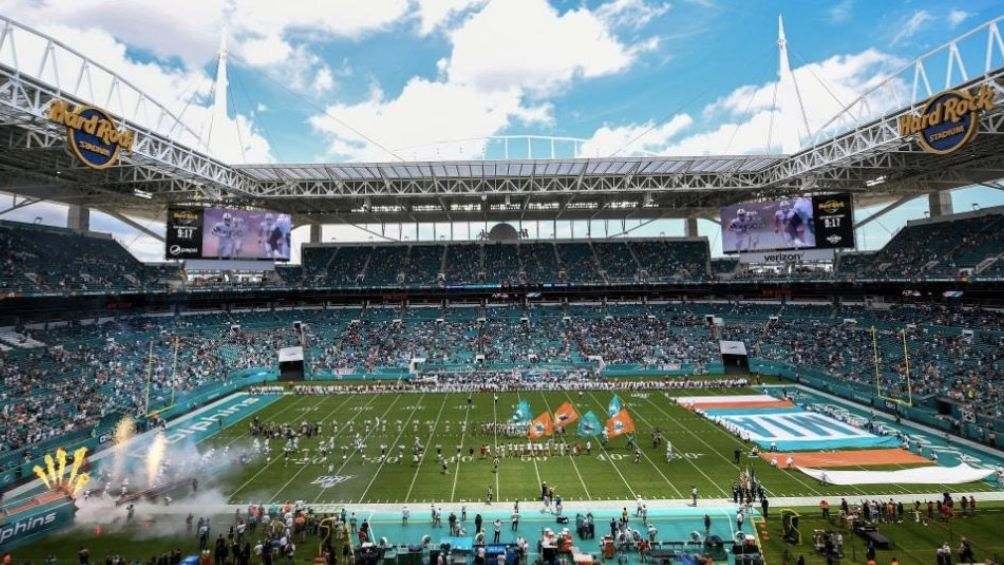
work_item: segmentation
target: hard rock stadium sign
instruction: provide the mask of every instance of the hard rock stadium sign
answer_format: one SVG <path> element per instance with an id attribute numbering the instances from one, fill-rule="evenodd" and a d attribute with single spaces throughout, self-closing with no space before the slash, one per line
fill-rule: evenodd
<path id="1" fill-rule="evenodd" d="M 122 151 L 131 151 L 135 137 L 134 132 L 126 129 L 119 129 L 110 115 L 102 110 L 93 107 L 81 106 L 73 108 L 64 100 L 56 100 L 49 107 L 47 116 L 49 120 L 67 128 L 68 145 L 73 154 L 86 166 L 95 169 L 104 169 L 116 164 Z"/>
<path id="2" fill-rule="evenodd" d="M 979 126 L 980 112 L 992 110 L 994 103 L 994 92 L 989 86 L 983 85 L 974 94 L 964 90 L 949 90 L 932 97 L 925 106 L 921 114 L 909 114 L 900 117 L 898 123 L 901 136 L 917 135 L 918 142 L 926 152 L 945 155 L 953 153 L 966 146 L 976 134 Z"/>

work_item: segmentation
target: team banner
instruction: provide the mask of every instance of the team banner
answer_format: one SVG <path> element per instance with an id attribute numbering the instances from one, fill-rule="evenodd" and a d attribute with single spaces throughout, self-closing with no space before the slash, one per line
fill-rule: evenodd
<path id="1" fill-rule="evenodd" d="M 625 434 L 630 434 L 635 432 L 635 425 L 627 410 L 622 409 L 608 420 L 605 427 L 609 438 L 613 438 Z"/>
<path id="2" fill-rule="evenodd" d="M 197 259 L 202 257 L 203 227 L 203 212 L 201 208 L 170 208 L 167 214 L 165 246 L 165 259 Z"/>
<path id="3" fill-rule="evenodd" d="M 608 412 L 608 417 L 612 417 L 622 411 L 623 405 L 622 401 L 619 396 L 615 394 L 611 399 L 608 405 L 607 414 Z"/>
<path id="4" fill-rule="evenodd" d="M 530 424 L 528 431 L 528 435 L 529 439 L 537 439 L 553 435 L 554 429 L 554 424 L 550 413 L 545 411 L 535 418 Z"/>
<path id="5" fill-rule="evenodd" d="M 577 431 L 577 435 L 581 437 L 594 437 L 600 434 L 603 428 L 603 424 L 593 411 L 587 411 L 579 420 Z"/>
<path id="6" fill-rule="evenodd" d="M 555 423 L 565 428 L 579 419 L 579 415 L 572 404 L 567 401 L 559 407 L 555 412 Z"/>
<path id="7" fill-rule="evenodd" d="M 511 418 L 513 422 L 521 423 L 522 422 L 528 422 L 532 419 L 531 410 L 529 402 L 521 399 L 515 407 L 514 413 Z"/>

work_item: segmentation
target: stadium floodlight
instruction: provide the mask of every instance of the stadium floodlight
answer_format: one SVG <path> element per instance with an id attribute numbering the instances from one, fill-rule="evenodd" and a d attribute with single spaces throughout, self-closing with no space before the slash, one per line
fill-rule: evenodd
<path id="1" fill-rule="evenodd" d="M 149 200 L 153 198 L 153 194 L 148 192 L 137 189 L 133 189 L 133 195 L 141 198 Z"/>
<path id="2" fill-rule="evenodd" d="M 865 185 L 870 188 L 876 186 L 886 183 L 887 177 L 883 175 L 873 179 L 865 181 Z"/>

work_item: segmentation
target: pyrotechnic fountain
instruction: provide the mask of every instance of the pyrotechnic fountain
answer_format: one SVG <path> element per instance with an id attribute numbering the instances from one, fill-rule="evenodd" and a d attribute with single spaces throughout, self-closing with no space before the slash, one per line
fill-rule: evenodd
<path id="1" fill-rule="evenodd" d="M 148 488 L 155 488 L 158 476 L 166 453 L 167 443 L 165 436 L 162 432 L 158 432 L 155 437 L 146 457 L 146 467 Z"/>
<path id="2" fill-rule="evenodd" d="M 76 510 L 75 497 L 88 484 L 90 477 L 88 473 L 80 471 L 87 457 L 87 448 L 81 447 L 73 451 L 73 459 L 67 472 L 68 455 L 66 449 L 60 448 L 56 450 L 55 455 L 47 454 L 43 458 L 44 466 L 36 465 L 32 468 L 35 474 L 48 489 L 41 493 L 15 500 L 2 508 L 4 535 L 0 537 L 0 553 L 43 536 L 65 526 L 72 521 Z"/>
<path id="3" fill-rule="evenodd" d="M 33 469 L 35 473 L 50 490 L 60 490 L 73 498 L 89 482 L 90 478 L 89 473 L 79 473 L 80 468 L 85 461 L 87 450 L 84 446 L 74 451 L 72 463 L 69 476 L 64 479 L 66 470 L 67 452 L 62 448 L 57 448 L 55 460 L 51 454 L 44 455 L 45 469 L 36 464 Z"/>
<path id="4" fill-rule="evenodd" d="M 126 458 L 126 449 L 136 430 L 134 421 L 130 416 L 126 415 L 117 423 L 114 436 L 114 455 L 113 466 L 111 476 L 117 478 L 122 477 Z"/>

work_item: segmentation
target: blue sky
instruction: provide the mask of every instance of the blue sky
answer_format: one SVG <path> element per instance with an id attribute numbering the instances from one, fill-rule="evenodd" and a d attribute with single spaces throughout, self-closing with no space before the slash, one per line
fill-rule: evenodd
<path id="1" fill-rule="evenodd" d="M 228 121 L 214 127 L 208 148 L 226 161 L 321 161 L 467 158 L 481 155 L 487 136 L 529 134 L 585 138 L 578 156 L 601 156 L 645 151 L 664 154 L 779 153 L 778 132 L 766 126 L 774 109 L 770 95 L 777 75 L 777 16 L 784 15 L 792 66 L 805 98 L 811 127 L 822 125 L 845 103 L 913 58 L 1002 13 L 999 2 L 980 0 L 952 2 L 879 2 L 859 0 L 782 2 L 707 0 L 327 0 L 321 3 L 302 0 L 237 2 L 228 0 L 124 1 L 111 8 L 106 0 L 0 0 L 0 11 L 51 34 L 119 72 L 177 111 L 199 132 L 207 128 L 220 36 L 226 34 L 231 55 Z M 910 217 L 923 217 L 927 202 L 907 206 L 860 233 L 865 248 L 877 248 Z M 157 258 L 159 244 L 108 219 L 106 227 L 143 258 Z M 956 194 L 956 209 L 1004 204 L 1004 191 L 973 189 Z M 18 216 L 59 223 L 59 206 L 25 208 Z M 639 235 L 676 234 L 681 224 L 669 221 L 635 232 Z M 326 238 L 359 239 L 357 231 L 329 228 Z M 701 228 L 711 236 L 717 227 L 709 223 Z"/>

